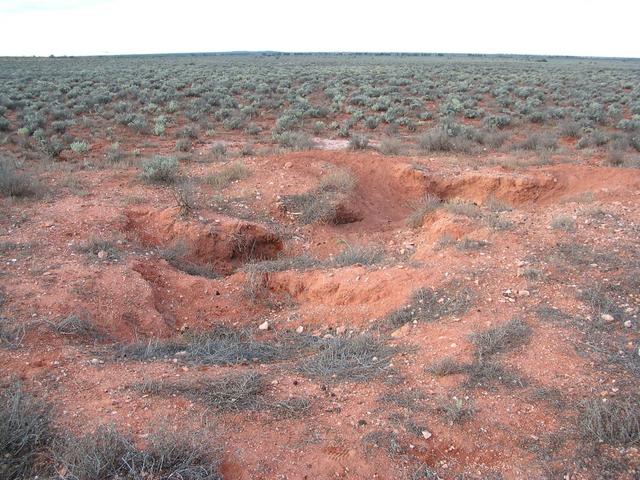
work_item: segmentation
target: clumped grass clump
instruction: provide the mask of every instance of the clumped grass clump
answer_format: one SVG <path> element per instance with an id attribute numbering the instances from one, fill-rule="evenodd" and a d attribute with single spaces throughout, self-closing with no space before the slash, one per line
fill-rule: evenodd
<path id="1" fill-rule="evenodd" d="M 561 215 L 553 218 L 551 223 L 551 227 L 556 230 L 562 230 L 568 232 L 575 231 L 575 220 L 570 216 L 565 215 Z"/>
<path id="2" fill-rule="evenodd" d="M 21 343 L 25 335 L 25 329 L 24 325 L 18 326 L 14 326 L 10 325 L 8 320 L 0 315 L 0 347 L 12 349 L 18 347 Z"/>
<path id="3" fill-rule="evenodd" d="M 430 130 L 418 139 L 418 144 L 421 150 L 428 152 L 459 152 L 468 153 L 472 151 L 473 147 L 473 143 L 467 138 L 460 136 L 455 136 L 449 135 L 443 128 L 435 128 Z"/>
<path id="4" fill-rule="evenodd" d="M 263 394 L 267 391 L 267 382 L 263 375 L 253 372 L 245 372 L 241 373 L 234 373 L 212 378 L 200 378 L 196 380 L 188 380 L 178 383 L 167 383 L 160 381 L 149 382 L 135 386 L 143 393 L 158 395 L 168 395 L 179 394 L 220 411 L 230 411 L 253 410 L 264 406 Z"/>
<path id="5" fill-rule="evenodd" d="M 403 153 L 404 148 L 403 144 L 399 139 L 393 138 L 384 138 L 380 143 L 378 149 L 382 154 L 387 155 L 399 155 Z"/>
<path id="6" fill-rule="evenodd" d="M 487 225 L 492 229 L 496 231 L 501 231 L 510 230 L 515 228 L 515 223 L 499 215 L 494 213 L 487 216 L 486 219 Z"/>
<path id="7" fill-rule="evenodd" d="M 425 217 L 430 213 L 442 206 L 442 201 L 436 196 L 428 194 L 423 197 L 420 201 L 415 204 L 412 211 L 407 218 L 407 225 L 412 228 L 418 228 L 422 226 Z"/>
<path id="8" fill-rule="evenodd" d="M 312 405 L 310 399 L 299 397 L 293 397 L 288 399 L 279 401 L 272 402 L 269 406 L 270 409 L 275 418 L 279 420 L 288 419 L 295 419 L 302 418 L 308 414 Z"/>
<path id="9" fill-rule="evenodd" d="M 511 350 L 528 343 L 532 332 L 530 327 L 521 320 L 516 318 L 495 327 L 476 333 L 471 336 L 471 341 L 476 349 L 476 357 L 481 358 Z"/>
<path id="10" fill-rule="evenodd" d="M 42 188 L 38 182 L 33 178 L 25 174 L 18 173 L 15 168 L 8 159 L 0 158 L 0 196 L 17 198 L 36 197 L 42 193 Z"/>
<path id="11" fill-rule="evenodd" d="M 546 151 L 555 150 L 557 147 L 557 139 L 549 134 L 543 134 L 533 133 L 525 140 L 521 143 L 517 145 L 518 149 L 533 151 Z"/>
<path id="12" fill-rule="evenodd" d="M 581 291 L 578 298 L 590 307 L 599 316 L 603 314 L 608 314 L 618 318 L 620 318 L 624 315 L 623 310 L 619 307 L 605 288 L 597 284 L 586 288 Z"/>
<path id="13" fill-rule="evenodd" d="M 472 400 L 464 400 L 456 397 L 452 397 L 441 401 L 440 402 L 436 410 L 446 420 L 453 424 L 460 424 L 470 420 L 475 412 Z"/>
<path id="14" fill-rule="evenodd" d="M 466 216 L 470 218 L 477 218 L 481 216 L 481 212 L 479 208 L 475 203 L 461 199 L 454 198 L 450 199 L 443 203 L 443 208 L 453 214 L 457 215 Z"/>
<path id="15" fill-rule="evenodd" d="M 304 271 L 322 266 L 322 262 L 306 254 L 302 254 L 294 257 L 286 257 L 273 260 L 266 260 L 244 264 L 243 270 L 247 271 L 251 271 L 259 273 L 265 273 L 278 272 L 290 270 Z"/>
<path id="16" fill-rule="evenodd" d="M 316 222 L 333 223 L 346 223 L 353 220 L 349 214 L 342 215 L 340 209 L 340 201 L 346 197 L 353 189 L 355 185 L 355 179 L 347 170 L 337 170 L 322 177 L 318 186 L 314 189 L 304 193 L 284 196 L 282 203 L 285 209 L 296 215 L 299 222 L 303 224 L 308 224 Z"/>
<path id="17" fill-rule="evenodd" d="M 349 246 L 333 258 L 332 266 L 343 267 L 354 265 L 361 265 L 365 266 L 372 265 L 379 263 L 384 259 L 384 251 L 380 248 L 373 247 L 353 246 Z"/>
<path id="18" fill-rule="evenodd" d="M 601 252 L 593 250 L 590 246 L 574 242 L 561 242 L 556 245 L 554 254 L 558 257 L 570 264 L 576 266 L 585 266 L 593 264 L 597 264 L 601 268 L 609 269 L 614 268 L 619 264 L 619 260 L 615 254 L 607 252 Z"/>
<path id="19" fill-rule="evenodd" d="M 171 432 L 165 429 L 155 432 L 149 436 L 147 448 L 143 450 L 136 447 L 131 438 L 121 433 L 112 425 L 103 425 L 94 432 L 80 436 L 67 436 L 55 452 L 57 462 L 64 470 L 64 479 L 73 480 L 118 479 L 126 480 L 153 479 L 218 480 L 223 479 L 218 470 L 219 462 L 219 451 L 210 448 L 207 444 L 206 439 L 194 434 Z"/>
<path id="20" fill-rule="evenodd" d="M 190 139 L 186 138 L 182 138 L 178 140 L 177 139 L 176 145 L 175 147 L 176 151 L 186 153 L 186 152 L 190 152 L 192 148 L 192 143 Z"/>
<path id="21" fill-rule="evenodd" d="M 33 477 L 40 462 L 46 455 L 53 438 L 53 433 L 49 414 L 50 408 L 43 402 L 26 393 L 20 385 L 15 384 L 0 391 L 0 477 L 9 480 L 20 480 Z"/>
<path id="22" fill-rule="evenodd" d="M 486 358 L 477 358 L 470 364 L 467 367 L 466 373 L 468 374 L 465 385 L 472 388 L 477 387 L 481 387 L 488 388 L 496 383 L 511 387 L 522 387 L 526 385 L 526 380 L 516 373 L 508 370 L 498 363 L 494 361 L 490 361 Z"/>
<path id="23" fill-rule="evenodd" d="M 369 142 L 369 138 L 365 135 L 355 134 L 350 137 L 349 143 L 349 147 L 353 150 L 364 150 L 368 148 Z"/>
<path id="24" fill-rule="evenodd" d="M 447 316 L 461 315 L 465 313 L 471 305 L 473 300 L 473 294 L 468 288 L 464 288 L 457 284 L 453 283 L 436 290 L 432 288 L 427 287 L 416 290 L 411 296 L 409 304 L 399 309 L 392 312 L 382 320 L 382 325 L 392 328 L 396 328 L 410 322 L 416 322 L 420 321 L 427 322 L 436 321 Z"/>
<path id="25" fill-rule="evenodd" d="M 154 340 L 126 345 L 121 348 L 119 353 L 121 357 L 134 360 L 151 360 L 171 357 L 179 353 L 184 361 L 197 364 L 218 365 L 232 365 L 244 363 L 264 363 L 287 359 L 293 355 L 307 350 L 314 347 L 316 343 L 315 338 L 304 335 L 292 334 L 286 332 L 278 335 L 270 341 L 260 341 L 247 331 L 234 329 L 219 324 L 210 331 L 200 332 L 189 332 L 180 339 L 162 341 Z"/>
<path id="26" fill-rule="evenodd" d="M 220 171 L 209 175 L 205 178 L 206 183 L 217 189 L 223 189 L 227 187 L 232 183 L 247 178 L 250 174 L 250 172 L 242 162 L 235 162 L 220 170 Z"/>
<path id="27" fill-rule="evenodd" d="M 462 363 L 461 363 L 450 357 L 446 357 L 427 367 L 426 370 L 433 375 L 441 377 L 451 375 L 457 374 L 466 373 L 468 369 L 468 366 Z"/>
<path id="28" fill-rule="evenodd" d="M 108 162 L 113 163 L 118 163 L 125 157 L 125 153 L 120 146 L 119 142 L 113 142 L 106 150 L 105 156 Z"/>
<path id="29" fill-rule="evenodd" d="M 55 332 L 64 335 L 73 336 L 89 340 L 104 340 L 107 336 L 88 319 L 78 315 L 69 315 L 52 324 L 52 327 Z"/>
<path id="30" fill-rule="evenodd" d="M 585 439 L 599 443 L 603 442 L 611 445 L 627 447 L 640 445 L 640 403 L 638 398 L 625 398 L 623 399 L 596 399 L 583 402 L 580 407 L 579 428 Z"/>
<path id="31" fill-rule="evenodd" d="M 455 243 L 457 249 L 460 251 L 472 251 L 479 250 L 485 248 L 489 245 L 489 242 L 485 240 L 481 240 L 473 239 L 465 237 Z"/>
<path id="32" fill-rule="evenodd" d="M 396 350 L 386 345 L 382 339 L 366 334 L 361 335 L 347 338 L 335 338 L 328 340 L 322 349 L 317 353 L 299 364 L 299 371 L 305 375 L 333 382 L 346 381 L 356 382 L 369 380 L 379 376 L 388 368 L 389 362 Z"/>
<path id="33" fill-rule="evenodd" d="M 211 153 L 215 160 L 220 161 L 225 159 L 227 155 L 227 150 L 226 146 L 222 143 L 215 143 L 211 148 Z"/>
<path id="34" fill-rule="evenodd" d="M 112 261 L 117 260 L 120 254 L 117 246 L 114 241 L 98 237 L 91 237 L 77 248 L 79 252 L 99 258 L 103 260 Z"/>
<path id="35" fill-rule="evenodd" d="M 142 163 L 141 177 L 150 182 L 157 183 L 171 184 L 176 182 L 178 175 L 178 162 L 176 158 L 171 156 L 164 156 L 156 155 L 153 158 Z"/>
<path id="36" fill-rule="evenodd" d="M 197 264 L 187 259 L 187 248 L 185 244 L 177 241 L 175 244 L 159 252 L 160 256 L 176 269 L 193 276 L 199 276 L 211 279 L 214 279 L 220 277 L 213 264 Z"/>

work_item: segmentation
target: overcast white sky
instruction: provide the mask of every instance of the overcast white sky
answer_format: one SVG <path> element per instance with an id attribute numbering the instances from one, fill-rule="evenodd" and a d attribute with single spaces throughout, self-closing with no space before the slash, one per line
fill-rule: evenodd
<path id="1" fill-rule="evenodd" d="M 393 51 L 507 53 L 640 57 L 640 0 L 499 0 L 377 1 L 322 0 L 313 2 L 286 0 L 228 0 L 223 2 L 186 0 L 0 0 L 0 55 L 72 55 L 250 50 L 307 51 Z"/>

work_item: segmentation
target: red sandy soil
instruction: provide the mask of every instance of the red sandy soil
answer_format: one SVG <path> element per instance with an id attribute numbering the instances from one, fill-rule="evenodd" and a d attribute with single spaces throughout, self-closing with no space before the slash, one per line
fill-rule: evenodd
<path id="1" fill-rule="evenodd" d="M 67 168 L 49 169 L 41 177 L 54 193 L 39 201 L 2 201 L 0 242 L 13 242 L 2 251 L 3 315 L 27 329 L 20 349 L 0 349 L 2 377 L 15 377 L 54 405 L 56 422 L 80 433 L 108 421 L 142 439 L 157 424 L 205 430 L 223 449 L 222 473 L 225 479 L 408 479 L 419 465 L 426 465 L 443 478 L 564 478 L 598 478 L 588 459 L 580 459 L 577 436 L 571 434 L 580 399 L 613 397 L 637 386 L 637 378 L 608 375 L 584 348 L 582 333 L 570 326 L 542 321 L 535 313 L 537 305 L 548 304 L 575 315 L 590 316 L 588 308 L 577 299 L 578 290 L 595 283 L 607 284 L 621 272 L 588 265 L 577 270 L 551 257 L 557 242 L 579 241 L 630 262 L 637 253 L 640 212 L 640 171 L 603 167 L 594 158 L 523 169 L 506 169 L 480 157 L 385 157 L 376 152 L 313 151 L 244 158 L 252 176 L 231 185 L 223 193 L 257 214 L 255 221 L 238 220 L 207 206 L 214 191 L 204 183 L 196 195 L 197 211 L 181 219 L 170 189 L 142 182 L 135 167 L 79 168 L 80 160 L 70 159 Z M 474 305 L 464 316 L 402 326 L 390 336 L 389 344 L 408 347 L 394 357 L 389 377 L 363 383 L 323 383 L 277 364 L 221 367 L 187 365 L 181 360 L 135 362 L 112 361 L 113 345 L 151 337 L 176 337 L 187 329 L 206 329 L 219 324 L 248 327 L 260 338 L 300 327 L 315 335 L 348 335 L 367 330 L 375 320 L 406 304 L 412 292 L 419 287 L 441 287 L 457 281 L 475 291 Z M 183 397 L 144 396 L 129 387 L 147 379 L 185 380 L 249 369 L 269 374 L 271 398 L 310 397 L 313 408 L 304 418 L 278 420 L 266 411 L 218 414 Z M 463 389 L 464 375 L 435 377 L 424 368 L 445 356 L 469 362 L 474 352 L 468 335 L 516 317 L 524 319 L 534 330 L 530 344 L 502 355 L 503 366 L 515 369 L 533 385 L 525 388 Z M 242 294 L 246 275 L 240 268 L 248 260 L 232 240 L 240 236 L 256 241 L 262 257 L 306 253 L 322 259 L 338 253 L 347 245 L 384 246 L 387 259 L 380 265 L 269 273 L 265 282 L 276 303 L 252 303 Z M 298 226 L 279 206 L 283 195 L 311 190 L 322 175 L 337 167 L 347 169 L 358 180 L 348 206 L 361 220 L 346 224 Z M 406 218 L 416 201 L 427 194 L 476 202 L 484 213 L 490 197 L 509 203 L 513 210 L 499 214 L 516 225 L 512 230 L 493 231 L 485 220 L 438 210 L 426 216 L 421 228 L 408 228 Z M 51 331 L 48 324 L 73 313 L 89 318 L 113 340 L 93 345 Z M 210 264 L 225 275 L 215 280 L 186 274 L 163 260 L 157 251 L 179 240 L 187 245 L 190 261 Z M 476 412 L 467 423 L 451 424 L 435 412 L 437 402 L 455 395 L 474 398 Z M 631 328 L 615 320 L 610 329 L 628 340 L 620 348 L 635 349 L 638 341 L 638 296 L 629 306 Z M 91 238 L 113 239 L 119 251 L 118 259 L 101 258 L 78 251 Z M 489 241 L 487 248 L 469 251 L 437 247 L 443 236 Z M 380 401 L 382 393 L 423 392 L 423 405 L 413 408 Z M 391 453 L 362 439 L 375 430 L 397 435 L 400 453 Z M 602 448 L 615 458 L 624 457 L 629 469 L 615 478 L 632 478 L 640 458 L 637 449 Z M 219 169 L 220 163 L 182 163 L 182 173 L 195 180 Z M 563 409 L 533 395 L 534 388 L 558 389 L 567 406 Z M 575 232 L 550 229 L 551 221 L 562 214 L 575 218 Z M 432 435 L 428 438 L 411 431 L 398 418 L 410 419 Z M 543 280 L 528 280 L 520 274 L 527 268 L 540 269 Z M 287 228 L 288 236 L 261 220 L 266 215 Z M 567 433 L 554 450 L 550 438 Z M 607 213 L 603 218 L 589 214 L 598 208 Z M 256 329 L 266 319 L 269 331 Z"/>

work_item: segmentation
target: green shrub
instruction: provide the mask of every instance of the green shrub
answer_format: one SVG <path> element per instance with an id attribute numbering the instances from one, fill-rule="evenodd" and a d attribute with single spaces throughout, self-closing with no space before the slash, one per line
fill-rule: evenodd
<path id="1" fill-rule="evenodd" d="M 314 147 L 314 143 L 310 136 L 304 132 L 296 131 L 286 131 L 281 133 L 274 133 L 273 138 L 278 145 L 296 150 L 309 150 Z"/>
<path id="2" fill-rule="evenodd" d="M 61 139 L 56 136 L 53 136 L 49 138 L 42 138 L 38 140 L 41 149 L 47 156 L 51 158 L 57 158 L 64 149 L 64 144 Z"/>
<path id="3" fill-rule="evenodd" d="M 176 157 L 155 155 L 152 159 L 143 162 L 141 167 L 142 171 L 141 174 L 144 179 L 151 182 L 168 184 L 173 183 L 176 181 L 178 174 L 178 163 Z"/>
<path id="4" fill-rule="evenodd" d="M 84 141 L 76 141 L 70 144 L 70 146 L 71 150 L 77 153 L 86 153 L 89 149 L 89 145 Z"/>

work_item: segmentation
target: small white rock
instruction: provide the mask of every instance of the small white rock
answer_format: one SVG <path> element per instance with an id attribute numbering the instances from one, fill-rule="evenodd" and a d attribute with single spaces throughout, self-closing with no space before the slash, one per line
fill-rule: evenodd
<path id="1" fill-rule="evenodd" d="M 268 321 L 266 321 L 264 322 L 258 326 L 258 329 L 261 330 L 267 330 L 269 329 L 269 325 Z"/>

